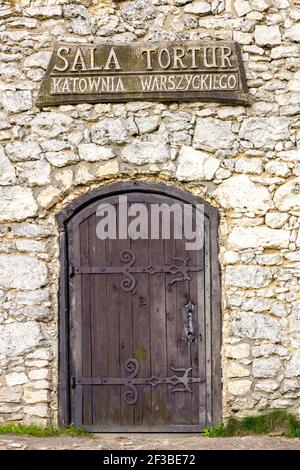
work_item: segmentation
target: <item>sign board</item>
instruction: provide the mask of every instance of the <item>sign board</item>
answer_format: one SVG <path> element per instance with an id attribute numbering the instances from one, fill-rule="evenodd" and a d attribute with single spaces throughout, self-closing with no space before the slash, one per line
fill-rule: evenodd
<path id="1" fill-rule="evenodd" d="M 196 42 L 184 41 L 182 42 L 171 42 L 115 44 L 57 44 L 52 54 L 37 100 L 37 106 L 41 106 L 88 102 L 92 103 L 103 102 L 118 102 L 135 100 L 186 101 L 214 101 L 246 104 L 250 102 L 239 45 L 232 41 L 210 41 Z"/>

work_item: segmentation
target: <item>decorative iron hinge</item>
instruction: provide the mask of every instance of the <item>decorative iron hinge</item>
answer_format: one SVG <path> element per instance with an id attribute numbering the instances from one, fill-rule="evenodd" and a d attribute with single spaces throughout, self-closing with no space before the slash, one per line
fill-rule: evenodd
<path id="1" fill-rule="evenodd" d="M 178 368 L 170 367 L 171 371 L 182 373 L 181 377 L 175 374 L 169 377 L 158 377 L 154 375 L 148 378 L 137 378 L 140 368 L 139 362 L 136 359 L 132 358 L 126 361 L 125 368 L 130 375 L 126 378 L 97 377 L 93 378 L 79 378 L 75 381 L 77 385 L 123 385 L 125 389 L 123 396 L 125 403 L 129 405 L 133 405 L 139 400 L 138 391 L 136 387 L 138 385 L 149 385 L 156 388 L 159 385 L 172 385 L 171 393 L 180 392 L 192 392 L 190 385 L 194 383 L 203 383 L 207 381 L 203 378 L 197 377 L 192 377 L 192 367 L 188 368 Z"/>
<path id="2" fill-rule="evenodd" d="M 202 271 L 203 267 L 201 266 L 189 266 L 190 257 L 184 258 L 173 258 L 174 263 L 170 265 L 161 265 L 135 266 L 136 256 L 132 250 L 127 249 L 120 252 L 120 258 L 124 266 L 105 266 L 91 267 L 89 266 L 73 267 L 72 275 L 77 274 L 122 274 L 124 277 L 121 282 L 121 287 L 125 292 L 130 292 L 136 287 L 136 279 L 134 274 L 143 273 L 151 275 L 151 276 L 158 273 L 164 273 L 173 275 L 175 277 L 169 281 L 168 285 L 172 285 L 177 282 L 187 281 L 191 281 L 190 273 Z"/>

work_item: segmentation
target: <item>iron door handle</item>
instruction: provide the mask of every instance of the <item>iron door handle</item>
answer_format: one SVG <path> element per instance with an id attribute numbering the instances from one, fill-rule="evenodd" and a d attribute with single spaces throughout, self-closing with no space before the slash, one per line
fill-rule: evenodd
<path id="1" fill-rule="evenodd" d="M 184 327 L 185 330 L 185 334 L 183 335 L 183 339 L 187 341 L 188 343 L 192 343 L 195 339 L 196 336 L 194 332 L 194 323 L 193 314 L 195 309 L 195 305 L 190 300 L 184 305 L 186 312 L 186 319 Z"/>

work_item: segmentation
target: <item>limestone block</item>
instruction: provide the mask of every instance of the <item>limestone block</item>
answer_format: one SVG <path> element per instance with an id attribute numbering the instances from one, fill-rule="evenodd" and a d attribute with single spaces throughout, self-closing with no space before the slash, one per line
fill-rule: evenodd
<path id="1" fill-rule="evenodd" d="M 197 120 L 193 142 L 193 147 L 196 149 L 204 150 L 212 152 L 222 149 L 227 149 L 231 147 L 234 141 L 234 135 L 232 129 L 231 122 L 212 118 L 198 118 Z"/>
<path id="2" fill-rule="evenodd" d="M 232 286 L 248 288 L 257 288 L 266 287 L 271 282 L 272 275 L 269 269 L 260 266 L 252 265 L 241 265 L 239 266 L 229 266 L 226 268 L 225 279 L 225 284 L 228 286 Z"/>
<path id="3" fill-rule="evenodd" d="M 108 160 L 112 158 L 114 158 L 115 154 L 114 150 L 109 147 L 106 147 L 100 146 L 96 144 L 90 143 L 86 143 L 88 144 L 82 144 L 78 146 L 79 155 L 81 159 L 87 161 L 92 162 Z"/>
<path id="4" fill-rule="evenodd" d="M 228 357 L 234 359 L 243 359 L 248 357 L 250 353 L 250 348 L 249 344 L 245 343 L 239 343 L 241 344 L 233 345 L 227 345 L 226 348 L 226 353 L 225 351 L 226 357 Z"/>
<path id="5" fill-rule="evenodd" d="M 29 110 L 32 108 L 32 99 L 31 92 L 27 90 L 21 91 L 6 91 L 2 92 L 2 97 L 1 99 L 3 108 L 7 111 L 13 113 L 17 113 Z"/>
<path id="6" fill-rule="evenodd" d="M 23 372 L 13 372 L 5 375 L 5 380 L 8 386 L 11 387 L 15 386 L 16 385 L 21 385 L 28 382 L 28 378 L 26 374 Z"/>
<path id="7" fill-rule="evenodd" d="M 292 377 L 296 377 L 300 376 L 300 350 L 296 350 L 298 351 L 294 352 L 291 359 L 288 363 L 286 369 L 286 377 L 290 378 Z"/>
<path id="8" fill-rule="evenodd" d="M 91 138 L 92 142 L 100 145 L 104 145 L 113 143 L 118 144 L 122 144 L 128 142 L 129 140 L 125 126 L 123 124 L 122 120 L 118 118 L 114 119 L 104 119 L 99 122 L 91 127 Z"/>
<path id="9" fill-rule="evenodd" d="M 20 221 L 30 217 L 34 217 L 37 213 L 38 207 L 33 195 L 32 190 L 28 188 L 24 188 L 20 186 L 7 186 L 3 187 L 0 187 L 0 222 L 13 221 Z"/>
<path id="10" fill-rule="evenodd" d="M 276 25 L 269 26 L 261 25 L 257 25 L 255 28 L 255 41 L 258 46 L 270 46 L 279 45 L 281 42 L 281 35 L 279 27 Z"/>
<path id="11" fill-rule="evenodd" d="M 262 226 L 257 227 L 234 227 L 228 238 L 228 242 L 231 248 L 239 250 L 250 248 L 288 248 L 289 244 L 290 233 L 288 230 L 278 229 L 272 229 L 268 227 Z"/>
<path id="12" fill-rule="evenodd" d="M 283 226 L 289 219 L 289 214 L 280 212 L 272 211 L 270 211 L 266 214 L 265 219 L 266 225 L 274 229 L 283 227 Z"/>
<path id="13" fill-rule="evenodd" d="M 240 337 L 248 338 L 253 339 L 265 339 L 269 340 L 274 341 L 278 340 L 280 336 L 280 326 L 277 321 L 265 316 L 255 313 L 246 312 L 242 312 L 242 313 L 235 315 L 234 319 L 232 323 L 232 333 Z"/>
<path id="14" fill-rule="evenodd" d="M 144 141 L 137 138 L 131 143 L 122 149 L 121 154 L 121 159 L 124 161 L 132 164 L 141 165 L 152 163 L 162 163 L 168 161 L 170 158 L 170 152 L 168 144 L 161 139 L 153 140 L 146 140 Z"/>
<path id="15" fill-rule="evenodd" d="M 14 168 L 7 156 L 6 156 L 2 147 L 0 145 L 0 185 L 4 186 L 11 185 L 15 184 L 16 180 L 16 176 Z"/>
<path id="16" fill-rule="evenodd" d="M 0 355 L 9 356 L 14 356 L 21 355 L 28 350 L 36 348 L 44 337 L 40 324 L 34 321 L 30 321 L 26 322 L 16 322 L 0 325 Z M 0 402 L 1 400 L 1 392 L 2 388 L 0 388 Z M 9 390 L 12 392 L 11 387 Z"/>
<path id="17" fill-rule="evenodd" d="M 270 194 L 267 188 L 253 182 L 251 180 L 247 175 L 237 175 L 229 178 L 220 185 L 214 193 L 223 208 L 227 208 L 240 209 L 246 211 L 252 211 L 258 214 L 265 214 L 273 205 Z"/>
<path id="18" fill-rule="evenodd" d="M 275 191 L 274 198 L 274 203 L 277 209 L 283 212 L 288 212 L 298 216 L 300 215 L 300 176 L 283 184 Z"/>
<path id="19" fill-rule="evenodd" d="M 286 117 L 250 117 L 244 119 L 240 131 L 240 138 L 248 141 L 252 144 L 254 148 L 268 150 L 273 150 L 277 142 L 281 140 L 284 141 L 288 141 L 290 137 L 289 126 L 289 119 Z"/>
<path id="20" fill-rule="evenodd" d="M 281 370 L 282 366 L 281 360 L 278 358 L 270 358 L 268 359 L 256 359 L 253 361 L 253 365 L 252 372 L 254 377 L 259 377 L 263 378 L 272 377 L 276 377 L 280 370 Z"/>
<path id="21" fill-rule="evenodd" d="M 41 161 L 34 161 L 32 162 L 22 162 L 17 164 L 16 167 L 17 174 L 20 179 L 25 182 L 32 186 L 42 186 L 50 183 L 51 166 L 47 162 Z"/>
<path id="22" fill-rule="evenodd" d="M 79 160 L 79 156 L 72 151 L 61 151 L 59 152 L 46 152 L 45 154 L 46 158 L 50 164 L 56 167 L 62 167 L 75 163 Z"/>
<path id="23" fill-rule="evenodd" d="M 37 142 L 29 141 L 27 142 L 14 142 L 6 144 L 5 150 L 11 161 L 15 162 L 31 160 L 35 160 L 39 159 L 41 152 L 41 147 Z"/>
<path id="24" fill-rule="evenodd" d="M 205 16 L 210 13 L 211 13 L 211 4 L 205 1 L 200 1 L 196 0 L 189 4 L 184 7 L 184 12 L 194 14 L 200 16 Z"/>
<path id="25" fill-rule="evenodd" d="M 50 208 L 60 200 L 62 196 L 62 191 L 55 187 L 50 185 L 40 192 L 37 197 L 38 204 L 43 208 L 45 209 L 49 209 Z"/>
<path id="26" fill-rule="evenodd" d="M 13 288 L 23 290 L 30 290 L 39 288 L 46 284 L 47 280 L 47 269 L 44 262 L 26 255 L 0 255 L 0 286 L 4 288 Z"/>
<path id="27" fill-rule="evenodd" d="M 205 180 L 212 180 L 220 164 L 220 161 L 212 156 L 204 152 L 193 149 L 192 147 L 182 146 L 179 154 L 176 175 L 177 178 L 182 181 Z"/>
<path id="28" fill-rule="evenodd" d="M 230 381 L 228 385 L 228 390 L 230 394 L 237 396 L 242 396 L 246 394 L 250 389 L 252 384 L 252 380 L 233 380 L 235 381 Z"/>

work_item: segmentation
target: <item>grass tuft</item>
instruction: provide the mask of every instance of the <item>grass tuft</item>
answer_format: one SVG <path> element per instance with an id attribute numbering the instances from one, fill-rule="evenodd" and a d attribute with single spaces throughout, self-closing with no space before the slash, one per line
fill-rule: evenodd
<path id="1" fill-rule="evenodd" d="M 300 437 L 300 419 L 295 415 L 284 410 L 272 410 L 268 412 L 257 416 L 251 416 L 240 419 L 234 418 L 230 418 L 226 424 L 220 424 L 204 429 L 203 434 L 208 437 L 228 437 L 252 435 L 260 435 L 273 433 L 280 434 L 287 437 Z"/>
<path id="2" fill-rule="evenodd" d="M 80 428 L 76 427 L 72 424 L 66 427 L 54 427 L 50 426 L 46 427 L 41 427 L 33 424 L 29 425 L 20 423 L 12 422 L 10 423 L 6 423 L 0 424 L 0 434 L 12 434 L 29 436 L 38 437 L 45 437 L 62 436 L 66 435 L 75 437 L 80 436 L 87 436 L 91 437 L 91 434 Z"/>

